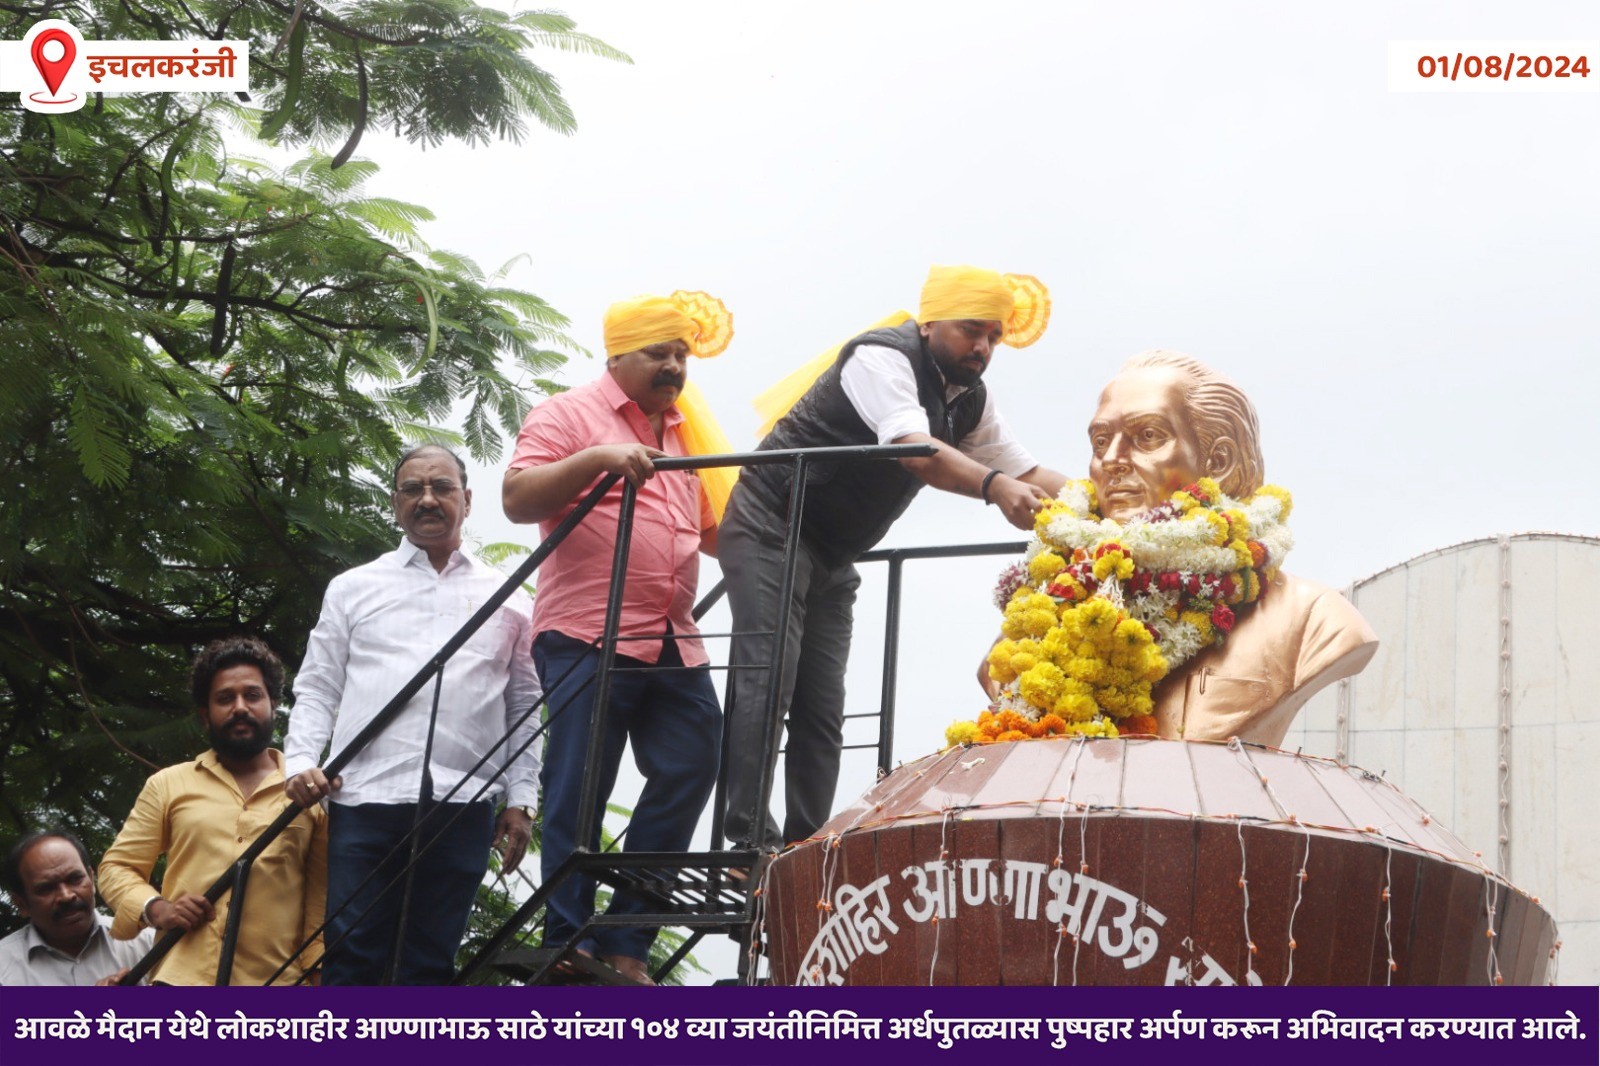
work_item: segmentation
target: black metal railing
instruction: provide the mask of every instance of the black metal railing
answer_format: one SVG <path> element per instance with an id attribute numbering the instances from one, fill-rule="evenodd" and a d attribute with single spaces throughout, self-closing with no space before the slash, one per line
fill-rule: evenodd
<path id="1" fill-rule="evenodd" d="M 380 710 L 355 737 L 322 768 L 328 779 L 336 776 L 399 715 L 429 681 L 434 681 L 433 716 L 437 714 L 446 663 L 616 486 L 620 475 L 610 474 L 603 477 L 471 617 Z M 789 463 L 794 467 L 784 551 L 783 604 L 791 594 L 803 503 L 808 462 L 884 461 L 930 456 L 932 445 L 892 445 L 750 452 L 717 456 L 661 458 L 654 461 L 656 471 Z M 615 656 L 636 489 L 624 482 L 604 633 L 599 644 L 603 667 L 596 674 L 595 723 L 587 750 L 578 842 L 588 841 L 595 825 L 603 719 Z M 302 808 L 291 803 L 203 893 L 212 904 L 232 892 L 215 983 L 229 985 L 252 864 L 298 816 Z M 167 930 L 123 979 L 124 985 L 140 982 L 182 938 L 184 930 Z M 416 829 L 401 846 L 410 846 L 410 863 L 382 890 L 387 893 L 404 877 L 403 899 L 409 896 L 410 880 L 418 858 L 450 829 L 447 824 L 425 845 L 418 845 Z M 781 670 L 770 669 L 763 749 L 771 750 L 781 692 Z M 537 705 L 525 709 L 509 730 L 440 803 L 444 803 L 539 710 Z M 496 769 L 474 799 L 482 797 L 511 763 L 550 726 L 548 720 Z M 779 663 L 787 640 L 788 613 L 781 610 L 772 647 Z M 770 760 L 765 760 L 758 799 L 764 812 L 771 788 Z M 427 765 L 423 766 L 419 807 L 434 800 Z M 268 981 L 276 980 L 322 931 L 320 927 Z M 405 924 L 402 918 L 388 974 L 392 978 Z M 568 860 L 552 881 L 585 864 Z M 640 915 L 638 924 L 663 924 L 648 920 L 660 916 Z M 534 898 L 548 894 L 549 885 L 541 885 Z M 892 725 L 892 694 L 887 701 Z"/>

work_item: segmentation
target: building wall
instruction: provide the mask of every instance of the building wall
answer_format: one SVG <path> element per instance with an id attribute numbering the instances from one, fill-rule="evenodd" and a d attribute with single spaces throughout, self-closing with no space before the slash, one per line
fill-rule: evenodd
<path id="1" fill-rule="evenodd" d="M 1424 555 L 1368 578 L 1345 591 L 1379 635 L 1381 646 L 1367 670 L 1322 692 L 1306 706 L 1284 742 L 1284 748 L 1331 757 L 1386 776 L 1482 855 L 1485 863 L 1540 900 L 1556 919 L 1561 943 L 1555 977 L 1562 984 L 1600 983 L 1600 733 L 1600 538 L 1547 534 L 1521 534 L 1470 542 Z"/>

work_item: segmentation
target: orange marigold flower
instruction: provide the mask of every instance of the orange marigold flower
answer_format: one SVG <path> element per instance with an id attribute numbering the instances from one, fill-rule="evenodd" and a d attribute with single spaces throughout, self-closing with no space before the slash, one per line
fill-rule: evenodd
<path id="1" fill-rule="evenodd" d="M 1136 735 L 1157 735 L 1157 719 L 1151 715 L 1131 715 L 1118 723 L 1118 733 L 1123 736 Z"/>
<path id="2" fill-rule="evenodd" d="M 1002 731 L 1023 731 L 1029 723 L 1027 719 L 1017 712 L 1009 709 L 1000 712 L 998 716 L 998 722 Z"/>
<path id="3" fill-rule="evenodd" d="M 1254 540 L 1247 541 L 1247 547 L 1250 553 L 1253 568 L 1259 568 L 1263 566 L 1267 559 L 1267 555 L 1265 547 L 1258 541 Z"/>

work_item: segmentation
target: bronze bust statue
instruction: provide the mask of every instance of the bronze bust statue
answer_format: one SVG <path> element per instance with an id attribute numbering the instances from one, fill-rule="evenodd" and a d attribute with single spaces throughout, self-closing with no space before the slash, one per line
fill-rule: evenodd
<path id="1" fill-rule="evenodd" d="M 1223 741 L 1230 737 L 1272 745 L 1280 744 L 1300 707 L 1320 689 L 1365 667 L 1376 651 L 1377 638 L 1357 610 L 1336 591 L 1278 570 L 1264 583 L 1258 599 L 1241 612 L 1221 643 L 1202 648 L 1156 683 L 1150 695 L 1156 732 L 1164 738 Z M 1133 357 L 1103 390 L 1088 429 L 1092 451 L 1089 475 L 1102 518 L 1132 527 L 1179 491 L 1203 478 L 1213 478 L 1227 497 L 1245 501 L 1262 489 L 1264 472 L 1256 413 L 1249 399 L 1234 383 L 1193 358 L 1174 351 L 1152 350 Z M 993 699 L 1000 691 L 986 664 L 980 668 L 980 682 Z"/>

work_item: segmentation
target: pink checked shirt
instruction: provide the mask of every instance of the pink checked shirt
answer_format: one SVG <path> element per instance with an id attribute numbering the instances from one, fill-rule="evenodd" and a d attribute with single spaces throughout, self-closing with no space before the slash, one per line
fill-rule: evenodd
<path id="1" fill-rule="evenodd" d="M 701 530 L 716 524 L 697 474 L 692 471 L 657 472 L 638 493 L 619 632 L 622 637 L 665 633 L 669 622 L 674 633 L 695 637 L 677 642 L 683 662 L 693 667 L 709 662 L 691 617 L 697 587 Z M 538 572 L 532 629 L 535 635 L 550 629 L 586 642 L 602 633 L 622 490 L 619 483 L 550 556 Z M 523 424 L 509 468 L 516 470 L 561 460 L 591 446 L 632 442 L 657 447 L 647 416 L 620 388 L 608 372 L 596 380 L 552 397 L 532 408 Z M 661 450 L 674 457 L 686 454 L 677 427 L 683 418 L 674 406 L 665 413 Z M 623 641 L 617 652 L 648 663 L 659 660 L 661 641 Z M 540 524 L 541 536 L 547 536 L 593 487 L 593 482 L 556 515 Z"/>

